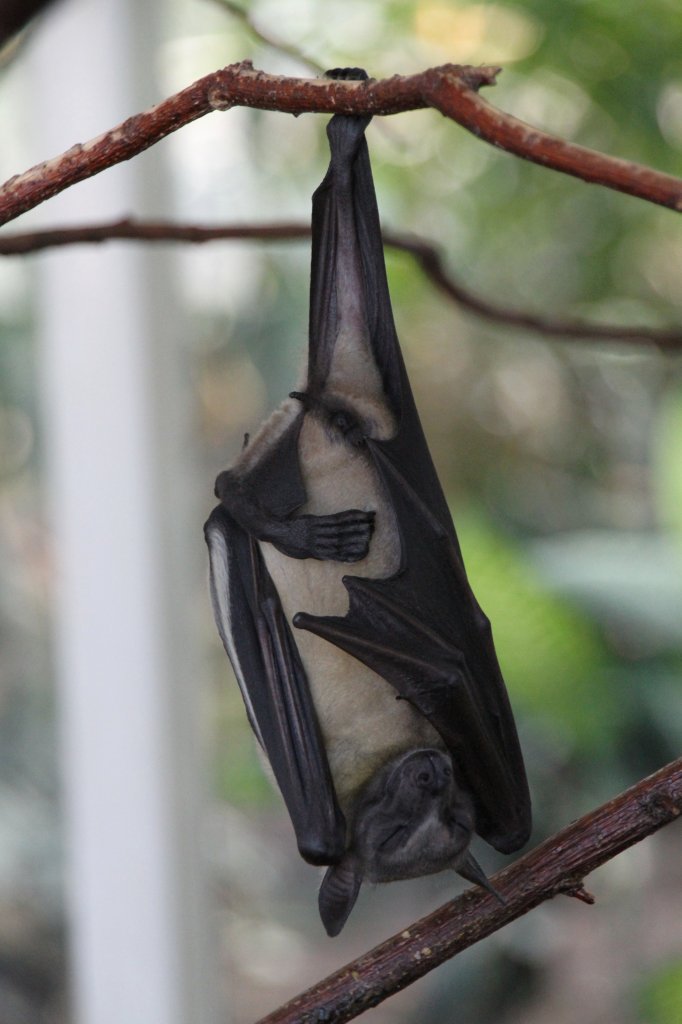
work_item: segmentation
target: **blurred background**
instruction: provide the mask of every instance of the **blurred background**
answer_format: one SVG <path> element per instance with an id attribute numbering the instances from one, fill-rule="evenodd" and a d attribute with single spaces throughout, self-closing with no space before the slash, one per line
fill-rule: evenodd
<path id="1" fill-rule="evenodd" d="M 328 941 L 316 916 L 317 871 L 299 860 L 284 807 L 262 773 L 240 699 L 210 616 L 201 525 L 212 506 L 213 478 L 296 380 L 306 345 L 309 245 L 299 242 L 148 246 L 118 242 L 2 259 L 0 267 L 0 1020 L 2 1024 L 247 1023 L 456 894 L 461 884 L 449 875 L 364 890 L 342 937 Z M 649 347 L 560 340 L 486 322 L 439 295 L 408 254 L 386 252 L 397 326 L 425 428 L 448 496 L 474 590 L 490 618 L 522 739 L 534 801 L 536 842 L 680 754 L 682 738 L 682 360 Z M 490 102 L 557 136 L 682 175 L 682 19 L 673 0 L 453 2 L 422 0 L 255 0 L 240 17 L 225 0 L 96 1 L 61 0 L 3 52 L 0 80 L 1 179 L 91 138 L 218 67 L 247 57 L 271 73 L 314 74 L 313 66 L 362 65 L 376 78 L 452 61 L 505 66 Z M 368 133 L 383 224 L 437 243 L 454 278 L 509 310 L 627 325 L 680 326 L 682 237 L 675 214 L 522 162 L 485 145 L 433 111 L 374 121 Z M 682 1019 L 682 864 L 680 828 L 672 825 L 588 878 L 597 906 L 559 898 L 463 954 L 372 1012 L 376 1024 L 675 1024 Z M 136 159 L 50 201 L 3 232 L 133 215 L 211 224 L 309 220 L 310 197 L 326 166 L 325 118 L 237 109 L 202 119 Z M 489 872 L 503 861 L 483 846 L 476 852 Z"/>

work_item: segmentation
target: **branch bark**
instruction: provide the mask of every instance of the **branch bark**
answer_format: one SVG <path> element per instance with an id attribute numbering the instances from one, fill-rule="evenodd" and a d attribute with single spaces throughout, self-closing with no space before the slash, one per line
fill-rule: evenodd
<path id="1" fill-rule="evenodd" d="M 507 902 L 502 906 L 482 889 L 472 889 L 365 954 L 261 1020 L 258 1024 L 312 1024 L 323 1020 L 327 1024 L 343 1024 L 392 995 L 453 956 L 556 895 L 565 894 L 591 904 L 595 900 L 583 887 L 583 877 L 615 856 L 677 818 L 682 812 L 682 757 L 565 828 L 491 879 Z"/>
<path id="2" fill-rule="evenodd" d="M 532 162 L 680 211 L 682 207 L 682 179 L 561 140 L 536 129 L 488 104 L 478 93 L 483 86 L 494 84 L 500 69 L 489 66 L 478 67 L 446 65 L 409 76 L 395 76 L 379 81 L 356 82 L 322 79 L 304 79 L 270 75 L 255 69 L 247 60 L 209 74 L 186 89 L 85 144 L 77 144 L 65 153 L 8 180 L 0 189 L 0 224 L 6 223 L 68 187 L 122 161 L 130 159 L 183 126 L 213 111 L 243 106 L 295 114 L 310 112 L 386 115 L 430 107 L 437 110 L 483 140 Z"/>
<path id="3" fill-rule="evenodd" d="M 682 330 L 648 327 L 632 327 L 544 317 L 494 304 L 466 288 L 446 268 L 442 254 L 435 245 L 419 237 L 388 231 L 382 232 L 386 246 L 408 253 L 417 261 L 428 280 L 452 302 L 474 314 L 496 324 L 566 340 L 594 340 L 653 345 L 661 350 L 672 351 L 682 349 Z M 75 227 L 53 228 L 13 234 L 0 234 L 0 256 L 24 255 L 62 246 L 77 244 L 96 244 L 114 240 L 133 240 L 151 242 L 181 242 L 199 244 L 217 240 L 289 241 L 310 238 L 310 225 L 296 222 L 284 222 L 277 224 L 255 224 L 203 226 L 163 222 L 141 221 L 126 219 Z"/>

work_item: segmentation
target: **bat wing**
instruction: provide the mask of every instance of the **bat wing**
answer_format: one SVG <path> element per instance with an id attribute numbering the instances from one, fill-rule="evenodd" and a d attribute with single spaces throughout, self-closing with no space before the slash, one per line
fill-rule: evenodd
<path id="1" fill-rule="evenodd" d="M 219 506 L 211 514 L 205 528 L 211 563 L 211 593 L 216 621 L 225 648 L 233 665 L 252 727 L 269 760 L 290 815 L 301 855 L 312 864 L 335 863 L 343 853 L 345 845 L 345 822 L 337 803 L 330 770 L 305 671 L 278 595 L 256 542 Z"/>
<path id="2" fill-rule="evenodd" d="M 407 700 L 431 722 L 449 749 L 457 772 L 474 799 L 478 833 L 500 851 L 509 853 L 526 843 L 530 829 L 530 801 L 523 762 L 512 713 L 494 649 L 490 625 L 471 592 L 450 518 L 448 530 L 423 494 L 417 491 L 392 459 L 397 450 L 394 442 L 367 442 L 396 512 L 401 534 L 402 564 L 397 574 L 386 580 L 347 576 L 343 579 L 351 601 L 346 617 L 317 617 L 300 613 L 293 624 L 322 636 L 369 666 L 394 686 L 399 697 Z M 436 508 L 442 495 L 438 485 Z"/>

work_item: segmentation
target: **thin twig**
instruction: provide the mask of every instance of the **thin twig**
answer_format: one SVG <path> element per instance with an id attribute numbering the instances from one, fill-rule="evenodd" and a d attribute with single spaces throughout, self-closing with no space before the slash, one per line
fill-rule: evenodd
<path id="1" fill-rule="evenodd" d="M 292 44 L 283 40 L 270 32 L 266 33 L 254 23 L 248 10 L 240 5 L 236 0 L 217 0 L 217 2 L 231 14 L 243 23 L 251 34 L 263 44 L 277 51 L 285 54 L 300 63 L 307 66 L 319 74 L 324 74 L 326 68 L 313 59 L 304 55 L 302 51 Z"/>
<path id="2" fill-rule="evenodd" d="M 630 327 L 548 318 L 493 304 L 466 288 L 446 269 L 442 255 L 434 244 L 420 238 L 385 230 L 383 238 L 387 246 L 408 253 L 418 262 L 428 280 L 452 302 L 474 314 L 497 324 L 561 339 L 585 339 L 654 345 L 660 349 L 673 351 L 682 348 L 682 330 L 653 327 Z M 310 226 L 302 223 L 223 225 L 206 227 L 190 224 L 175 224 L 164 222 L 139 221 L 126 219 L 78 227 L 54 228 L 14 234 L 0 234 L 0 255 L 24 255 L 60 246 L 101 243 L 112 240 L 141 240 L 149 242 L 182 242 L 198 244 L 218 240 L 239 240 L 286 241 L 309 238 Z"/>
<path id="3" fill-rule="evenodd" d="M 502 326 L 516 328 L 565 340 L 589 339 L 630 344 L 651 344 L 662 350 L 677 350 L 682 348 L 682 330 L 642 326 L 628 327 L 611 324 L 592 323 L 579 320 L 551 318 L 503 307 L 490 302 L 461 285 L 446 268 L 441 252 L 432 244 L 421 239 L 401 234 L 385 233 L 384 238 L 386 244 L 410 254 L 418 261 L 426 277 L 451 300 L 477 315 Z"/>
<path id="4" fill-rule="evenodd" d="M 482 889 L 470 890 L 357 959 L 261 1020 L 258 1024 L 310 1024 L 321 1021 L 331 1024 L 342 1024 L 394 994 L 445 961 L 556 895 L 565 894 L 589 903 L 594 898 L 582 888 L 582 878 L 623 851 L 674 820 L 682 813 L 682 757 L 565 828 L 493 878 L 494 887 L 505 897 L 504 906 Z"/>
<path id="5" fill-rule="evenodd" d="M 309 238 L 311 233 L 310 225 L 299 222 L 283 222 L 279 224 L 253 224 L 204 226 L 156 221 L 140 221 L 130 218 L 124 218 L 111 221 L 74 227 L 60 227 L 13 234 L 0 232 L 0 256 L 25 255 L 52 248 L 77 244 L 96 244 L 114 240 L 127 240 L 151 242 L 183 242 L 197 244 L 221 240 L 238 240 L 287 241 Z"/>
<path id="6" fill-rule="evenodd" d="M 350 82 L 344 80 L 306 79 L 269 75 L 256 69 L 247 60 L 207 75 L 179 93 L 85 144 L 78 144 L 65 153 L 8 180 L 0 189 L 0 224 L 9 221 L 70 186 L 147 149 L 177 129 L 216 109 L 244 106 L 295 114 L 314 112 L 385 115 L 432 107 L 484 140 L 535 163 L 675 209 L 682 210 L 682 180 L 635 163 L 608 156 L 558 139 L 492 107 L 478 95 L 481 87 L 494 84 L 500 68 L 447 65 L 407 77 L 399 76 L 377 81 Z"/>

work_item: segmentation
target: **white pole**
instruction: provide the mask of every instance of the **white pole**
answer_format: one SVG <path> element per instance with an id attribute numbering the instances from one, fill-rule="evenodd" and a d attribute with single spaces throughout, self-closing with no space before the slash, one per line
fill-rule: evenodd
<path id="1" fill-rule="evenodd" d="M 174 372 L 173 338 L 168 295 L 160 295 L 154 257 L 132 245 L 94 249 L 58 250 L 42 259 L 42 346 L 45 388 L 45 432 L 50 484 L 48 515 L 53 531 L 56 562 L 55 639 L 61 720 L 68 914 L 72 948 L 74 1017 L 79 1024 L 199 1024 L 212 1020 L 207 931 L 200 857 L 201 802 L 196 737 L 197 681 L 192 672 L 190 600 L 182 594 L 189 583 L 176 549 L 188 485 L 173 434 L 181 433 L 182 395 L 162 389 Z M 155 101 L 150 75 L 144 97 L 132 87 L 153 63 L 153 39 L 136 0 L 75 0 L 55 7 L 34 43 L 32 63 L 41 160 L 95 135 Z M 133 162 L 78 186 L 44 206 L 35 218 L 42 223 L 86 222 L 141 211 L 138 164 Z M 148 52 L 141 56 L 140 36 L 148 42 Z"/>

